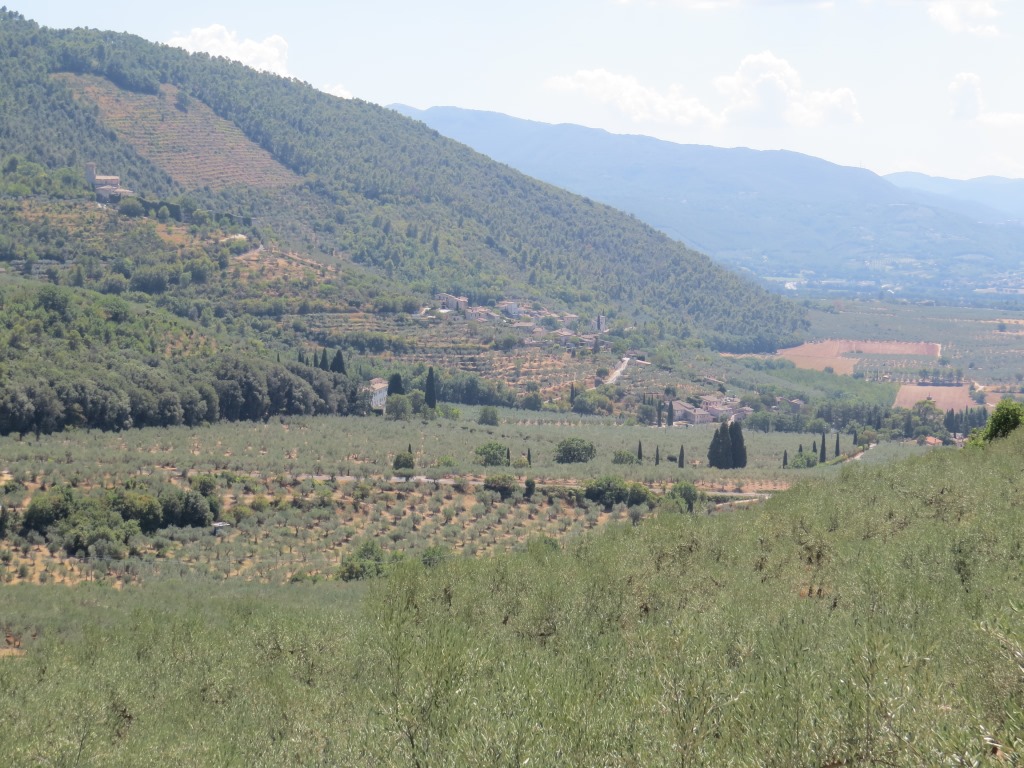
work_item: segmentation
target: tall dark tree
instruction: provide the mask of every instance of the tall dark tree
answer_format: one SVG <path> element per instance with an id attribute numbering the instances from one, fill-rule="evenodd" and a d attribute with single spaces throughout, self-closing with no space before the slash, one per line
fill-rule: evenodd
<path id="1" fill-rule="evenodd" d="M 643 457 L 642 442 L 638 442 L 637 455 L 637 460 L 642 463 Z"/>
<path id="2" fill-rule="evenodd" d="M 387 393 L 388 397 L 395 394 L 404 395 L 405 393 L 403 382 L 400 373 L 395 372 L 389 377 Z"/>
<path id="3" fill-rule="evenodd" d="M 839 457 L 841 452 L 840 441 L 840 436 L 838 431 L 836 435 L 835 450 L 835 457 Z"/>
<path id="4" fill-rule="evenodd" d="M 532 466 L 532 459 L 531 450 L 529 447 L 527 453 L 527 458 L 528 466 Z"/>
<path id="5" fill-rule="evenodd" d="M 662 424 L 662 416 L 664 407 L 663 403 L 659 401 L 657 405 L 657 427 L 661 428 Z"/>
<path id="6" fill-rule="evenodd" d="M 342 352 L 339 348 L 336 352 L 331 362 L 330 371 L 344 375 L 347 373 Z"/>
<path id="7" fill-rule="evenodd" d="M 320 370 L 329 371 L 330 369 L 330 363 L 329 363 L 327 350 L 328 349 L 324 348 L 320 359 L 319 366 Z"/>
<path id="8" fill-rule="evenodd" d="M 678 455 L 678 468 L 685 468 L 684 448 L 681 444 Z"/>
<path id="9" fill-rule="evenodd" d="M 655 466 L 658 466 L 660 463 L 660 447 L 656 446 L 655 461 Z"/>
<path id="10" fill-rule="evenodd" d="M 571 405 L 574 404 L 576 396 L 575 383 L 571 381 L 569 399 Z"/>
<path id="11" fill-rule="evenodd" d="M 675 417 L 673 402 L 669 400 L 668 407 L 666 425 L 668 427 L 674 426 L 673 425 Z"/>
<path id="12" fill-rule="evenodd" d="M 827 460 L 826 449 L 826 436 L 824 432 L 822 434 L 821 441 L 819 457 L 819 462 L 823 463 Z"/>
<path id="13" fill-rule="evenodd" d="M 425 385 L 424 397 L 426 406 L 432 409 L 436 407 L 437 403 L 436 386 L 436 381 L 433 367 L 431 365 L 428 369 Z"/>
<path id="14" fill-rule="evenodd" d="M 788 452 L 789 451 L 785 450 L 784 451 L 782 462 L 782 467 L 785 468 L 788 466 Z"/>
<path id="15" fill-rule="evenodd" d="M 711 467 L 722 469 L 728 469 L 732 468 L 732 450 L 731 437 L 728 425 L 724 421 L 715 432 L 708 450 L 708 462 Z"/>
<path id="16" fill-rule="evenodd" d="M 746 466 L 747 462 L 747 454 L 740 420 L 733 420 L 727 429 L 730 435 L 732 468 L 742 468 Z"/>

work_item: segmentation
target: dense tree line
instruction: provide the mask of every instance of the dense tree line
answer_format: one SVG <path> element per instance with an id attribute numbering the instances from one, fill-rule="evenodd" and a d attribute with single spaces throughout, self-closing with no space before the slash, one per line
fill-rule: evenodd
<path id="1" fill-rule="evenodd" d="M 298 363 L 285 365 L 245 350 L 240 344 L 203 334 L 194 325 L 159 310 L 142 309 L 122 299 L 54 286 L 16 283 L 0 289 L 0 434 L 48 433 L 70 427 L 118 430 L 132 427 L 190 425 L 227 420 L 258 420 L 281 414 L 345 414 L 363 411 L 357 381 L 345 375 Z"/>
<path id="2" fill-rule="evenodd" d="M 58 486 L 35 495 L 20 522 L 19 533 L 22 537 L 38 536 L 43 538 L 53 550 L 63 549 L 68 555 L 120 559 L 128 555 L 128 546 L 133 536 L 152 533 L 167 527 L 203 527 L 211 524 L 220 511 L 221 503 L 213 484 L 196 483 L 197 487 L 185 489 L 165 483 L 153 488 L 133 483 L 128 486 L 102 492 L 85 492 L 69 486 Z"/>

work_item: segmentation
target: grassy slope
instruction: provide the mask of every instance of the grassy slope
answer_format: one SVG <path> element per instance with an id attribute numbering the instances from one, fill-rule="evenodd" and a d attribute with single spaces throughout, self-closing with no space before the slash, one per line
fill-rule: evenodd
<path id="1" fill-rule="evenodd" d="M 1017 756 L 1024 733 L 1020 605 L 1024 532 L 1019 515 L 1019 463 L 1024 433 L 982 451 L 944 451 L 881 468 L 850 468 L 828 482 L 804 485 L 749 514 L 710 518 L 673 515 L 583 538 L 559 554 L 539 542 L 526 553 L 477 561 L 456 559 L 428 572 L 412 564 L 398 568 L 356 608 L 349 587 L 228 587 L 225 592 L 173 583 L 119 593 L 94 589 L 17 588 L 0 591 L 0 622 L 23 638 L 24 658 L 0 659 L 0 714 L 9 727 L 0 752 L 3 762 L 86 760 L 143 764 L 494 764 L 543 764 L 926 765 L 990 759 L 995 741 L 1004 755 Z M 66 703 L 60 714 L 51 705 L 56 696 Z"/>

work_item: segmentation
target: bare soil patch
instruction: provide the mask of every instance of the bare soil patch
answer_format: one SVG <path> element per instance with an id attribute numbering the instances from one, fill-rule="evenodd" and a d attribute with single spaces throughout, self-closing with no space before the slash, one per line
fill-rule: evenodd
<path id="1" fill-rule="evenodd" d="M 936 386 L 902 385 L 899 391 L 894 406 L 904 408 L 912 408 L 916 403 L 926 400 L 931 400 L 939 410 L 944 412 L 951 409 L 955 411 L 976 407 L 976 403 L 971 399 L 969 385 L 955 386 Z"/>
<path id="2" fill-rule="evenodd" d="M 793 362 L 798 368 L 821 371 L 831 367 L 835 373 L 852 375 L 858 360 L 854 355 L 882 355 L 894 357 L 911 356 L 924 356 L 938 358 L 941 354 L 941 344 L 929 342 L 870 341 L 840 340 L 827 340 L 806 343 L 799 346 L 779 351 L 778 355 Z"/>

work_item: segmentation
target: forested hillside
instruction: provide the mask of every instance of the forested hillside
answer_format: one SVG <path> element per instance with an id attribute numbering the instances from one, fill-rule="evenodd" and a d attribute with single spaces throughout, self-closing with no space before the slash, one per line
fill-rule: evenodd
<path id="1" fill-rule="evenodd" d="M 0 155 L 16 154 L 51 169 L 81 167 L 90 160 L 147 199 L 186 198 L 193 206 L 253 219 L 260 237 L 338 265 L 360 265 L 384 277 L 394 292 L 425 296 L 440 290 L 466 294 L 480 304 L 506 297 L 552 302 L 583 315 L 602 313 L 626 323 L 656 320 L 663 332 L 678 338 L 696 337 L 719 349 L 735 351 L 767 350 L 794 339 L 804 325 L 801 311 L 627 216 L 533 180 L 485 158 L 392 111 L 360 101 L 334 98 L 296 81 L 255 72 L 235 63 L 150 43 L 134 36 L 89 30 L 50 30 L 9 12 L 0 18 Z M 159 101 L 169 99 L 180 113 L 207 110 L 236 127 L 245 138 L 286 170 L 288 184 L 199 184 L 153 148 L 182 122 L 160 118 Z M 134 132 L 96 91 L 96 82 L 81 75 L 104 79 L 138 102 L 134 120 L 153 120 Z"/>

